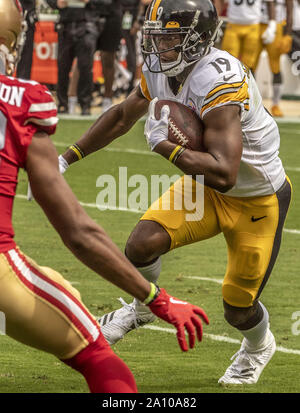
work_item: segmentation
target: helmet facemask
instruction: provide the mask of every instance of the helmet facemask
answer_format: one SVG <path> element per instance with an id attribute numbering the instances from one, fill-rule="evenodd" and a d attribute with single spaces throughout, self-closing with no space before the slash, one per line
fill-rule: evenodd
<path id="1" fill-rule="evenodd" d="M 22 30 L 22 32 L 19 36 L 16 41 L 16 44 L 13 50 L 10 52 L 8 48 L 7 48 L 5 44 L 1 44 L 0 47 L 0 57 L 4 64 L 4 69 L 0 70 L 1 71 L 6 74 L 10 76 L 13 75 L 14 72 L 21 57 L 21 55 L 23 48 L 26 36 L 26 32 Z"/>
<path id="2" fill-rule="evenodd" d="M 20 59 L 25 40 L 27 25 L 23 16 L 22 9 L 18 1 L 12 0 L 0 0 L 0 57 L 2 64 L 0 67 L 0 71 L 8 75 L 13 75 L 17 64 Z M 5 16 L 5 19 L 2 17 Z"/>
<path id="3" fill-rule="evenodd" d="M 211 35 L 204 31 L 201 33 L 195 30 L 199 20 L 200 11 L 198 10 L 194 13 L 194 17 L 191 25 L 187 27 L 169 28 L 163 28 L 161 20 L 152 21 L 150 20 L 145 20 L 143 28 L 143 34 L 142 51 L 145 63 L 150 71 L 154 73 L 163 73 L 168 76 L 176 76 L 182 72 L 187 67 L 193 64 L 208 53 L 210 48 L 213 44 L 222 22 L 219 23 Z M 157 45 L 157 38 L 171 36 L 175 37 L 177 35 L 180 40 L 171 47 L 160 50 Z M 177 57 L 174 61 L 168 62 L 163 62 L 161 58 L 163 54 L 170 52 L 171 51 L 177 52 Z M 159 69 L 155 70 L 152 66 L 151 56 L 157 56 L 159 64 Z"/>

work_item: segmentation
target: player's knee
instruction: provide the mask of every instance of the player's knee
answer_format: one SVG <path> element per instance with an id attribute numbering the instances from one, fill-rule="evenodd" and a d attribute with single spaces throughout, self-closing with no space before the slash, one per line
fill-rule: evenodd
<path id="1" fill-rule="evenodd" d="M 238 252 L 232 257 L 231 257 L 227 272 L 222 285 L 222 293 L 224 301 L 234 307 L 243 308 L 251 307 L 256 297 L 265 273 L 265 269 L 266 263 L 264 259 L 264 250 L 260 247 L 248 245 L 240 245 Z"/>
<path id="2" fill-rule="evenodd" d="M 157 223 L 149 221 L 141 221 L 134 230 L 131 234 L 127 242 L 125 250 L 126 255 L 130 261 L 136 264 L 144 264 L 149 262 L 155 259 L 168 251 L 170 244 L 170 238 L 166 231 L 161 227 Z"/>
<path id="3" fill-rule="evenodd" d="M 140 234 L 135 236 L 131 236 L 128 240 L 126 244 L 125 251 L 126 255 L 130 261 L 134 263 L 138 263 L 142 264 L 147 263 L 158 257 L 160 255 L 156 251 L 155 245 L 156 245 L 155 235 L 148 237 L 144 237 L 143 234 Z"/>
<path id="4" fill-rule="evenodd" d="M 246 308 L 251 306 L 256 296 L 257 290 L 255 292 L 251 289 L 247 289 L 240 285 L 234 283 L 228 282 L 224 282 L 222 288 L 222 295 L 225 302 L 235 307 L 242 308 Z"/>
<path id="5" fill-rule="evenodd" d="M 239 329 L 246 329 L 250 328 L 250 323 L 252 327 L 254 318 L 259 320 L 259 315 L 260 317 L 258 302 L 255 301 L 253 305 L 249 307 L 245 308 L 237 307 L 229 305 L 225 300 L 223 300 L 224 312 L 224 317 L 227 322 L 232 326 Z"/>

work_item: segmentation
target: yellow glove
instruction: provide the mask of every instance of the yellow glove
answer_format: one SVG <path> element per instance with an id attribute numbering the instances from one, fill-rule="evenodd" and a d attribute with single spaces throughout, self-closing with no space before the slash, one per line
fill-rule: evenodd
<path id="1" fill-rule="evenodd" d="M 282 37 L 280 44 L 280 53 L 283 54 L 287 54 L 291 50 L 292 44 L 292 36 L 287 34 Z"/>

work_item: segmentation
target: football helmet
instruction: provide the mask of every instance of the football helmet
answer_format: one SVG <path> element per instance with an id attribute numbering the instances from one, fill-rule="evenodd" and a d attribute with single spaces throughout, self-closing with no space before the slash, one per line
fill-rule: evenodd
<path id="1" fill-rule="evenodd" d="M 13 74 L 19 56 L 21 52 L 21 47 L 24 43 L 23 32 L 22 30 L 24 25 L 23 20 L 22 8 L 18 0 L 0 0 L 0 63 L 2 63 L 1 71 L 9 75 Z"/>
<path id="2" fill-rule="evenodd" d="M 194 63 L 207 54 L 210 48 L 214 43 L 221 25 L 223 21 L 219 21 L 217 13 L 213 3 L 209 0 L 152 0 L 147 9 L 143 29 L 142 52 L 144 60 L 149 70 L 154 73 L 163 73 L 168 76 L 175 76 L 182 72 L 186 67 Z M 161 56 L 175 50 L 177 58 L 170 62 Z M 168 37 L 174 41 L 167 42 Z M 152 64 L 158 60 L 159 65 Z M 158 46 L 162 44 L 166 47 Z M 153 59 L 154 55 L 158 59 Z"/>

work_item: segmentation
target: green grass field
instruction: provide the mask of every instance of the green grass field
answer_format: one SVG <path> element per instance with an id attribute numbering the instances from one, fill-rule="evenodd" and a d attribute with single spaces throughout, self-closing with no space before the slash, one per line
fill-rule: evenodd
<path id="1" fill-rule="evenodd" d="M 283 393 L 300 392 L 300 335 L 292 334 L 292 314 L 300 310 L 299 290 L 300 216 L 300 171 L 299 167 L 300 149 L 300 127 L 296 124 L 279 124 L 282 134 L 281 157 L 293 184 L 294 189 L 293 200 L 285 226 L 285 230 L 298 230 L 294 232 L 285 231 L 281 251 L 274 270 L 261 298 L 269 310 L 272 330 L 277 340 L 278 350 L 262 375 L 258 385 L 229 389 L 220 387 L 217 382 L 230 363 L 230 358 L 239 348 L 240 334 L 223 320 L 221 284 L 215 281 L 222 279 L 226 267 L 227 251 L 222 235 L 207 241 L 176 250 L 163 257 L 163 268 L 159 284 L 167 289 L 169 293 L 203 307 L 209 316 L 211 325 L 204 327 L 205 335 L 202 343 L 198 343 L 195 349 L 185 354 L 180 351 L 176 338 L 169 330 L 171 326 L 161 321 L 155 321 L 152 326 L 167 330 L 152 330 L 141 328 L 127 335 L 125 339 L 114 346 L 114 350 L 129 366 L 135 375 L 139 391 L 143 393 L 231 393 L 241 392 L 258 393 Z M 126 211 L 100 211 L 94 207 L 99 190 L 96 186 L 97 177 L 104 174 L 118 175 L 120 165 L 128 168 L 128 175 L 141 174 L 146 176 L 179 173 L 175 167 L 159 156 L 151 155 L 146 146 L 143 135 L 143 123 L 139 122 L 129 134 L 113 143 L 108 149 L 94 154 L 72 166 L 64 175 L 80 201 L 91 205 L 85 207 L 88 214 L 106 230 L 117 245 L 123 250 L 128 237 L 142 213 Z M 92 272 L 75 259 L 62 243 L 35 202 L 28 202 L 19 196 L 14 203 L 14 224 L 17 242 L 22 250 L 42 265 L 52 266 L 80 290 L 84 302 L 95 316 L 119 308 L 118 296 L 130 301 L 130 297 Z M 0 336 L 0 393 L 59 393 L 88 392 L 85 382 L 81 376 L 61 363 L 53 357 L 15 342 L 6 336 Z M 54 138 L 58 152 L 62 153 L 67 145 L 77 140 L 91 122 L 61 120 Z M 27 190 L 27 179 L 25 173 L 21 171 L 18 191 L 18 195 L 25 195 Z M 207 281 L 187 277 L 206 277 Z M 146 152 L 135 153 L 129 149 Z"/>

